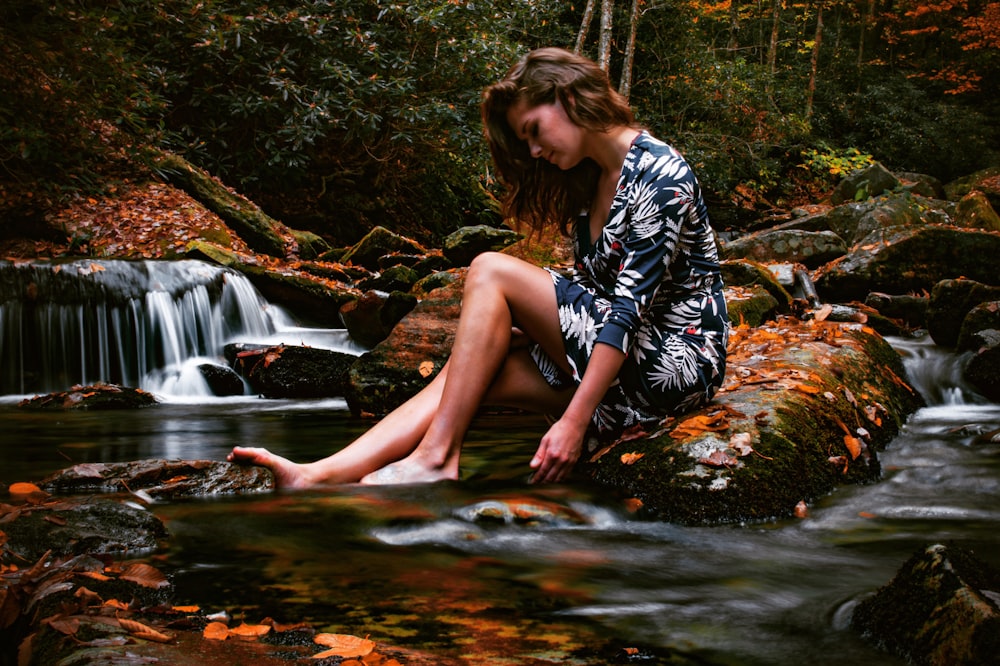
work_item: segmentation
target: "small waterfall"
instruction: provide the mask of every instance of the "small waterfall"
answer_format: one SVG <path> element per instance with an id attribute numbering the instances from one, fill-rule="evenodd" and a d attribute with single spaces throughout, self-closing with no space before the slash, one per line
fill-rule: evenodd
<path id="1" fill-rule="evenodd" d="M 196 366 L 202 363 L 223 364 L 223 347 L 233 341 L 272 342 L 286 332 L 302 338 L 286 311 L 265 301 L 245 277 L 230 269 L 198 261 L 104 261 L 86 260 L 67 263 L 34 262 L 26 265 L 0 261 L 0 395 L 42 393 L 65 390 L 74 385 L 104 382 L 142 388 L 152 392 L 180 395 L 211 395 Z M 339 336 L 342 346 L 351 346 L 344 332 Z"/>
<path id="2" fill-rule="evenodd" d="M 963 374 L 972 352 L 960 353 L 936 346 L 927 334 L 917 338 L 888 338 L 889 343 L 901 354 L 910 384 L 921 394 L 928 405 L 933 406 L 984 404 L 989 402 L 964 380 Z"/>

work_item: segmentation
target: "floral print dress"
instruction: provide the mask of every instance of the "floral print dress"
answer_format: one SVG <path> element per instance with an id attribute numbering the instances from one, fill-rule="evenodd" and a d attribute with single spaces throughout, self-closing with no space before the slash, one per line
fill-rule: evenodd
<path id="1" fill-rule="evenodd" d="M 615 196 L 604 229 L 595 243 L 590 243 L 589 218 L 581 215 L 574 236 L 575 266 L 567 276 L 550 269 L 554 281 L 567 360 L 573 372 L 570 378 L 536 345 L 531 355 L 550 384 L 560 388 L 581 382 L 595 344 L 608 344 L 626 353 L 625 363 L 592 418 L 600 435 L 613 436 L 634 425 L 651 427 L 665 416 L 693 409 L 710 401 L 723 381 L 729 324 L 715 241 L 697 179 L 682 156 L 674 148 L 642 131 L 634 141 L 624 161 Z"/>

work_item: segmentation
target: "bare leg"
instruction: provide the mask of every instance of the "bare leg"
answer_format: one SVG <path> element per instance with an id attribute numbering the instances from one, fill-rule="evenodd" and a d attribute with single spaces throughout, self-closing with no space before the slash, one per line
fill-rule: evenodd
<path id="1" fill-rule="evenodd" d="M 467 277 L 462 312 L 450 361 L 429 385 L 344 449 L 315 463 L 297 464 L 263 449 L 235 447 L 228 457 L 230 461 L 261 465 L 272 469 L 281 488 L 305 488 L 321 483 L 349 483 L 363 478 L 369 483 L 429 481 L 457 477 L 460 446 L 473 416 L 486 397 L 492 403 L 533 409 L 561 410 L 569 400 L 568 392 L 559 394 L 546 384 L 524 350 L 509 356 L 513 321 L 556 360 L 565 363 L 554 291 L 550 277 L 544 270 L 508 256 L 490 253 L 476 259 Z M 395 461 L 401 461 L 375 476 L 365 477 Z"/>

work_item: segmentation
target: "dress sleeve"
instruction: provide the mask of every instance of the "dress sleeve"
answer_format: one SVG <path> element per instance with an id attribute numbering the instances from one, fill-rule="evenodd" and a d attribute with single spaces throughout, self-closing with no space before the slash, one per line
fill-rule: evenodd
<path id="1" fill-rule="evenodd" d="M 658 290 L 671 280 L 670 265 L 675 253 L 683 224 L 695 202 L 696 181 L 686 162 L 677 153 L 658 156 L 632 180 L 627 189 L 624 205 L 613 213 L 609 225 L 624 224 L 627 230 L 621 237 L 619 249 L 621 260 L 614 289 L 610 312 L 596 341 L 611 345 L 628 354 L 644 312 L 653 302 Z"/>

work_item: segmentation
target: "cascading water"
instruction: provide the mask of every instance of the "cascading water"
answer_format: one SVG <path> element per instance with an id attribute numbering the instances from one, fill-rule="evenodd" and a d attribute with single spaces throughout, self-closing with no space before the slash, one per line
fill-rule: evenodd
<path id="1" fill-rule="evenodd" d="M 311 331 L 296 328 L 290 316 L 281 308 L 267 303 L 244 276 L 230 269 L 198 261 L 83 261 L 64 263 L 36 262 L 21 264 L 0 261 L 0 394 L 45 393 L 98 382 L 121 384 L 167 395 L 212 395 L 197 366 L 204 363 L 222 364 L 224 345 L 238 341 L 266 343 L 283 334 L 295 333 L 294 344 Z M 327 331 L 326 341 L 317 341 L 313 330 L 312 345 L 350 351 L 351 343 L 343 331 Z"/>

